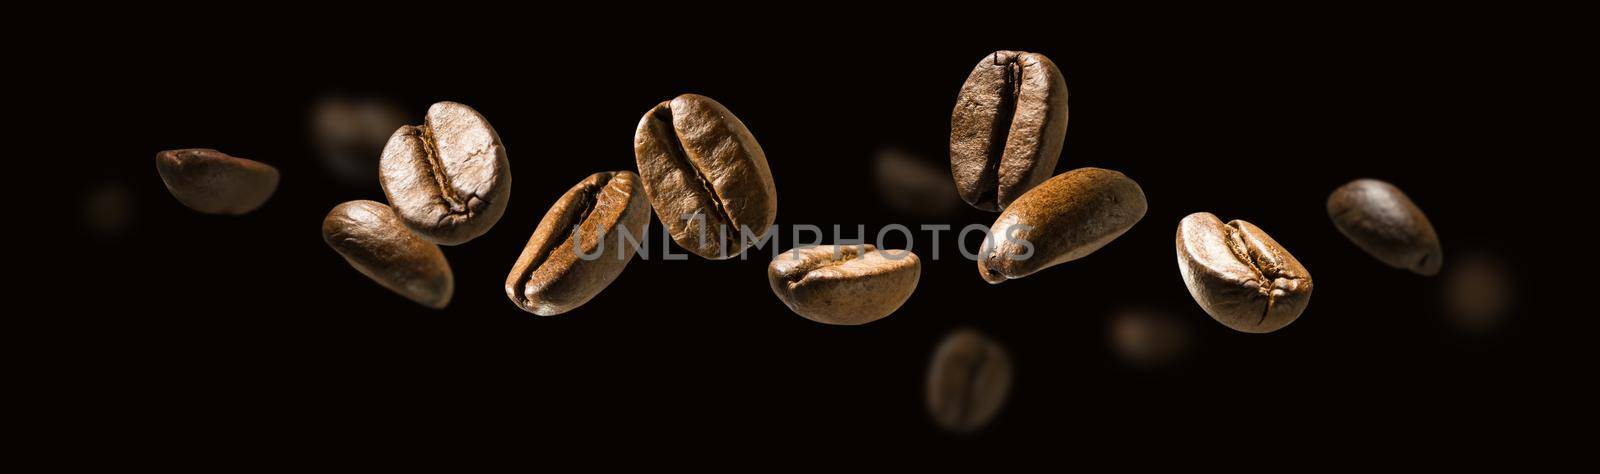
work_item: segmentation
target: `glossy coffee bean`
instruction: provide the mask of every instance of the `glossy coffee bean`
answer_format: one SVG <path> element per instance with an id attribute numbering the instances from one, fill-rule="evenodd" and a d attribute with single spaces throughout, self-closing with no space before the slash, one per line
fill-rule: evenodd
<path id="1" fill-rule="evenodd" d="M 1064 142 L 1068 116 L 1068 93 L 1064 78 L 1053 62 L 1041 54 L 1009 51 L 998 51 L 986 57 L 974 68 L 960 92 L 952 115 L 950 148 L 952 172 L 960 195 L 966 202 L 980 210 L 998 211 L 1053 174 Z"/>
<path id="2" fill-rule="evenodd" d="M 638 175 L 628 171 L 594 173 L 568 190 L 545 214 L 506 278 L 505 289 L 507 295 L 519 308 L 543 316 L 560 314 L 581 306 L 598 294 L 616 278 L 633 258 L 649 223 L 650 209 Z"/>
<path id="3" fill-rule="evenodd" d="M 1054 177 L 1024 194 L 1003 211 L 992 227 L 984 242 L 978 263 L 980 275 L 991 284 L 1025 276 L 1046 268 L 1087 256 L 1123 234 L 1143 217 L 1148 207 L 1140 185 L 1119 172 L 1097 168 L 1079 168 Z"/>
<path id="4" fill-rule="evenodd" d="M 943 429 L 956 433 L 971 433 L 987 425 L 1000 411 L 1008 397 L 1013 375 L 1011 361 L 1005 350 L 996 342 L 972 329 L 958 329 L 947 335 L 935 350 L 927 375 L 926 386 L 926 406 L 935 422 Z"/>
<path id="5" fill-rule="evenodd" d="M 869 244 L 857 245 L 831 245 L 796 248 L 777 255 L 769 264 L 768 275 L 771 288 L 781 301 L 797 314 L 820 323 L 840 325 L 858 325 L 878 320 L 892 313 L 907 301 L 916 288 L 921 272 L 920 258 L 908 250 L 879 250 Z"/>
<path id="6" fill-rule="evenodd" d="M 187 207 L 203 213 L 237 215 L 247 213 L 261 206 L 273 195 L 281 176 L 276 168 L 256 161 L 234 157 L 213 149 L 179 149 L 159 152 L 156 156 L 157 170 L 171 194 Z"/>
<path id="7" fill-rule="evenodd" d="M 1203 212 L 1189 215 L 1180 222 L 1176 237 L 1177 260 L 1182 278 L 1195 301 L 1217 321 L 1235 330 L 1251 333 L 1268 333 L 1283 328 L 1298 318 L 1308 304 L 1313 285 L 1311 275 L 1287 250 L 1256 226 L 1239 219 L 1225 224 L 1212 214 Z"/>
<path id="8" fill-rule="evenodd" d="M 497 134 L 484 117 L 468 106 L 453 102 L 438 102 L 430 107 L 423 125 L 401 127 L 392 134 L 380 158 L 379 176 L 385 195 L 407 227 L 426 240 L 443 245 L 457 245 L 471 240 L 487 232 L 501 217 L 508 201 L 511 185 L 511 174 L 505 150 Z"/>
<path id="9" fill-rule="evenodd" d="M 439 247 L 416 236 L 405 227 L 390 206 L 372 201 L 360 200 L 342 203 L 331 210 L 323 222 L 322 231 L 324 241 L 344 258 L 355 269 L 385 287 L 423 305 L 437 309 L 445 307 L 453 295 L 453 275 L 450 267 Z"/>
<path id="10" fill-rule="evenodd" d="M 644 115 L 638 125 L 634 140 L 637 165 L 655 213 L 678 245 L 704 258 L 721 259 L 738 255 L 746 247 L 740 238 L 741 228 L 748 228 L 752 236 L 760 236 L 774 222 L 777 207 L 774 183 L 763 150 L 742 122 L 718 102 L 700 95 L 685 94 L 659 104 Z"/>
<path id="11" fill-rule="evenodd" d="M 1327 211 L 1340 232 L 1370 255 L 1390 266 L 1429 276 L 1437 274 L 1442 264 L 1442 248 L 1438 237 L 1428 218 L 1404 193 L 1390 183 L 1373 179 L 1358 179 L 1336 189 L 1328 198 Z"/>

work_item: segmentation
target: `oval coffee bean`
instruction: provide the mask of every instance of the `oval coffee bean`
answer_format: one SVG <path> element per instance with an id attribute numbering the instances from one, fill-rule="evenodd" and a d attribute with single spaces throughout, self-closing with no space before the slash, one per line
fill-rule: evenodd
<path id="1" fill-rule="evenodd" d="M 889 315 L 907 301 L 917 286 L 921 268 L 920 259 L 909 250 L 879 250 L 869 244 L 856 245 L 828 245 L 792 249 L 776 256 L 769 264 L 768 273 L 770 286 L 781 301 L 797 314 L 820 323 L 842 325 L 857 325 L 871 322 Z"/>
<path id="2" fill-rule="evenodd" d="M 1054 177 L 1020 197 L 999 216 L 985 239 L 978 262 L 980 274 L 991 284 L 1025 276 L 1046 268 L 1087 256 L 1123 234 L 1143 217 L 1148 207 L 1140 185 L 1119 172 L 1097 168 L 1080 168 Z"/>
<path id="3" fill-rule="evenodd" d="M 996 342 L 972 329 L 959 329 L 946 336 L 936 349 L 927 374 L 926 397 L 927 408 L 937 424 L 946 430 L 957 433 L 970 433 L 983 427 L 997 415 L 1007 399 L 1012 379 L 1012 366 L 1006 351 Z"/>
<path id="4" fill-rule="evenodd" d="M 372 201 L 361 200 L 342 203 L 331 210 L 322 224 L 323 239 L 352 266 L 360 272 L 383 286 L 412 300 L 429 307 L 439 309 L 447 305 L 453 295 L 453 277 L 452 270 L 438 246 L 421 239 L 406 228 L 390 206 Z"/>
<path id="5" fill-rule="evenodd" d="M 247 213 L 261 206 L 273 195 L 281 176 L 276 168 L 256 161 L 234 157 L 213 149 L 179 149 L 159 152 L 156 156 L 157 169 L 164 183 L 172 195 L 187 207 L 203 213 L 237 215 Z"/>
<path id="6" fill-rule="evenodd" d="M 607 287 L 622 271 L 633 257 L 649 223 L 650 210 L 638 175 L 628 171 L 594 173 L 568 190 L 545 214 L 508 275 L 505 286 L 506 295 L 521 309 L 543 316 L 557 315 L 583 305 Z M 625 233 L 631 241 L 623 242 Z"/>
<path id="7" fill-rule="evenodd" d="M 496 132 L 480 114 L 468 106 L 453 102 L 438 102 L 430 107 L 423 125 L 401 127 L 392 134 L 380 158 L 380 182 L 387 198 L 407 227 L 425 240 L 444 245 L 458 245 L 484 234 L 501 218 L 509 197 L 511 177 L 506 153 Z"/>
<path id="8" fill-rule="evenodd" d="M 1236 220 L 1224 224 L 1214 215 L 1202 212 L 1189 215 L 1181 221 L 1176 237 L 1177 260 L 1183 280 L 1195 301 L 1217 321 L 1235 330 L 1251 333 L 1268 333 L 1282 328 L 1297 319 L 1307 305 L 1312 291 L 1312 279 L 1308 271 L 1285 249 L 1263 231 L 1248 222 Z"/>
<path id="9" fill-rule="evenodd" d="M 1068 120 L 1067 90 L 1063 75 L 1050 60 L 1041 54 L 1009 51 L 998 51 L 985 58 L 974 68 L 962 88 L 952 115 L 950 148 L 952 171 L 959 193 L 966 202 L 981 210 L 996 211 L 1007 208 L 1012 201 L 1052 175 L 1061 152 Z"/>
<path id="10" fill-rule="evenodd" d="M 748 228 L 752 236 L 760 236 L 776 218 L 776 192 L 764 152 L 742 122 L 723 106 L 710 98 L 693 94 L 684 94 L 670 101 L 660 103 L 643 116 L 637 128 L 634 143 L 637 165 L 655 213 L 678 245 L 704 258 L 723 259 L 740 254 L 746 246 L 740 237 L 742 229 Z"/>
<path id="11" fill-rule="evenodd" d="M 1431 276 L 1437 274 L 1442 264 L 1442 248 L 1434 229 L 1427 217 L 1404 193 L 1390 183 L 1373 179 L 1358 179 L 1342 186 L 1332 193 L 1327 202 L 1327 211 L 1340 232 L 1370 255 L 1392 267 L 1407 269 L 1418 274 Z"/>

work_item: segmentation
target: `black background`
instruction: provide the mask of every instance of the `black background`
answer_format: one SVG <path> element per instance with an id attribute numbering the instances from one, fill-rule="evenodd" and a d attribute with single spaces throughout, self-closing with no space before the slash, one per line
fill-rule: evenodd
<path id="1" fill-rule="evenodd" d="M 740 36 L 682 23 L 626 31 L 475 38 L 395 24 L 311 24 L 277 36 L 215 28 L 159 28 L 64 63 L 84 71 L 61 80 L 83 93 L 64 103 L 72 120 L 90 125 L 78 197 L 108 185 L 128 190 L 134 219 L 123 233 L 78 233 L 93 252 L 88 314 L 67 320 L 93 351 L 60 350 L 91 388 L 63 395 L 110 437 L 155 436 L 195 450 L 341 451 L 369 444 L 494 439 L 513 445 L 575 439 L 598 443 L 638 440 L 710 449 L 743 443 L 799 452 L 863 449 L 882 444 L 1006 448 L 1043 440 L 1072 455 L 1096 457 L 1163 447 L 1214 445 L 1243 453 L 1330 436 L 1355 447 L 1413 438 L 1484 441 L 1515 436 L 1490 427 L 1545 410 L 1560 374 L 1550 342 L 1556 323 L 1528 309 L 1537 295 L 1523 238 L 1502 224 L 1522 204 L 1505 196 L 1537 192 L 1516 168 L 1472 164 L 1511 155 L 1514 120 L 1491 112 L 1519 99 L 1493 87 L 1517 77 L 1522 57 L 1500 48 L 1496 34 L 1446 18 L 1295 23 L 1268 27 L 1223 16 L 1089 29 L 1098 19 L 1078 17 L 1055 29 L 993 34 L 954 29 L 741 30 Z M 821 326 L 791 313 L 771 294 L 764 277 L 768 249 L 745 260 L 636 260 L 600 297 L 567 314 L 543 319 L 520 311 L 503 295 L 504 277 L 547 205 L 592 171 L 635 169 L 630 139 L 642 112 L 684 91 L 712 96 L 739 116 L 765 149 L 779 193 L 779 224 L 864 226 L 991 223 L 996 215 L 965 207 L 941 219 L 909 218 L 882 204 L 872 176 L 873 156 L 890 146 L 946 168 L 950 109 L 972 65 L 997 48 L 1043 52 L 1062 69 L 1071 92 L 1067 142 L 1057 172 L 1089 165 L 1119 170 L 1141 183 L 1151 208 L 1131 231 L 1090 257 L 999 285 L 986 284 L 945 233 L 937 262 L 924 232 L 914 245 L 926 261 L 916 295 L 891 317 L 860 327 Z M 472 105 L 496 127 L 510 156 L 514 190 L 504 219 L 486 236 L 446 250 L 458 288 L 447 310 L 430 311 L 367 281 L 320 240 L 320 220 L 345 199 L 384 199 L 378 184 L 337 181 L 317 160 L 308 136 L 310 107 L 329 93 L 379 97 L 400 102 L 417 124 L 430 102 L 447 99 Z M 1360 176 L 1398 184 L 1428 213 L 1445 244 L 1445 272 L 1461 254 L 1494 255 L 1509 263 L 1519 302 L 1508 320 L 1487 334 L 1457 332 L 1445 319 L 1441 281 L 1385 267 L 1342 238 L 1322 207 L 1331 189 Z M 1317 282 L 1309 307 L 1296 323 L 1268 336 L 1236 333 L 1212 321 L 1189 297 L 1175 266 L 1172 236 L 1181 217 L 1200 210 L 1256 223 L 1295 254 Z M 1016 363 L 1011 401 L 991 426 L 974 436 L 942 435 L 921 406 L 924 370 L 938 338 L 959 325 L 977 327 L 1007 346 Z M 277 166 L 284 179 L 265 207 L 240 217 L 201 215 L 168 196 L 151 162 L 157 150 L 206 146 Z M 1108 316 L 1128 306 L 1169 311 L 1186 322 L 1196 343 L 1183 361 L 1157 370 L 1128 367 L 1107 347 Z"/>

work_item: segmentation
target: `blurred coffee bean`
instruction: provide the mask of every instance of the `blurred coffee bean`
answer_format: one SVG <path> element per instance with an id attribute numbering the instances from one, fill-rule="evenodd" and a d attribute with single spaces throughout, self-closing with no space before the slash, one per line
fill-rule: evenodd
<path id="1" fill-rule="evenodd" d="M 127 186 L 119 183 L 104 183 L 91 188 L 84 197 L 81 208 L 82 222 L 86 230 L 101 237 L 118 237 L 124 234 L 134 219 L 135 208 L 134 195 Z"/>
<path id="2" fill-rule="evenodd" d="M 898 213 L 916 217 L 929 218 L 948 217 L 958 209 L 961 200 L 947 173 L 943 168 L 900 149 L 887 148 L 876 153 L 874 165 L 875 181 L 881 197 L 889 208 Z"/>
<path id="3" fill-rule="evenodd" d="M 353 186 L 372 186 L 377 184 L 379 159 L 391 133 L 413 120 L 398 103 L 379 98 L 344 95 L 328 95 L 319 99 L 312 105 L 310 121 L 311 142 L 322 165 L 337 180 Z"/>
<path id="4" fill-rule="evenodd" d="M 1443 279 L 1443 303 L 1447 322 L 1462 332 L 1473 333 L 1486 333 L 1498 328 L 1512 312 L 1516 303 L 1517 293 L 1512 270 L 1504 259 L 1491 254 L 1474 252 L 1457 257 L 1446 267 Z"/>
<path id="5" fill-rule="evenodd" d="M 995 418 L 1008 398 L 1013 376 L 1011 362 L 1005 349 L 996 342 L 975 330 L 962 328 L 949 333 L 935 350 L 927 373 L 925 402 L 930 415 L 940 427 L 952 433 L 967 434 L 981 429 Z"/>
<path id="6" fill-rule="evenodd" d="M 1153 368 L 1174 363 L 1186 355 L 1191 343 L 1190 327 L 1184 321 L 1165 311 L 1129 308 L 1115 313 L 1110 322 L 1108 334 L 1110 344 L 1115 354 L 1126 364 L 1141 368 Z"/>

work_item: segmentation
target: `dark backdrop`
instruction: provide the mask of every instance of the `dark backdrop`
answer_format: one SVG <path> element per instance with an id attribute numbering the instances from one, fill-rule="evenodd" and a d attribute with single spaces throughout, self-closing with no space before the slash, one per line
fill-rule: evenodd
<path id="1" fill-rule="evenodd" d="M 94 388 L 67 395 L 119 437 L 159 430 L 182 447 L 336 451 L 381 440 L 639 439 L 705 447 L 717 438 L 806 452 L 894 444 L 995 447 L 1042 440 L 1081 455 L 1207 443 L 1247 452 L 1262 444 L 1296 444 L 1336 430 L 1340 444 L 1406 437 L 1496 439 L 1510 435 L 1488 427 L 1539 409 L 1554 379 L 1548 322 L 1528 309 L 1534 293 L 1520 236 L 1501 225 L 1516 209 L 1503 195 L 1536 192 L 1516 171 L 1471 163 L 1506 154 L 1510 121 L 1487 111 L 1514 98 L 1490 87 L 1516 74 L 1519 59 L 1497 50 L 1493 33 L 1458 29 L 1448 22 L 1260 25 L 1172 20 L 1119 28 L 963 37 L 962 31 L 748 31 L 744 39 L 714 38 L 705 30 L 472 39 L 419 30 L 400 38 L 380 25 L 352 29 L 319 23 L 275 35 L 159 27 L 69 61 L 70 119 L 91 127 L 80 169 L 95 179 L 73 188 L 82 203 L 108 192 L 131 217 L 123 227 L 78 233 L 96 253 L 82 300 L 95 308 L 70 322 L 96 351 L 62 351 Z M 569 187 L 593 171 L 635 169 L 630 138 L 642 112 L 686 91 L 715 97 L 747 124 L 766 152 L 779 195 L 778 223 L 880 227 L 892 223 L 989 224 L 996 216 L 961 205 L 942 217 L 912 216 L 885 205 L 874 180 L 874 156 L 893 148 L 947 172 L 949 117 L 956 92 L 975 63 L 996 48 L 1044 52 L 1062 69 L 1071 91 L 1070 124 L 1058 172 L 1089 165 L 1122 171 L 1144 187 L 1150 211 L 1129 233 L 1087 258 L 996 286 L 985 283 L 945 233 L 939 261 L 926 261 L 916 294 L 891 317 L 860 327 L 821 326 L 791 313 L 771 294 L 764 277 L 767 251 L 747 260 L 636 260 L 600 297 L 565 315 L 543 318 L 519 311 L 503 294 L 502 281 L 543 212 Z M 447 310 L 430 311 L 369 282 L 320 241 L 319 221 L 339 201 L 384 198 L 377 183 L 336 179 L 320 162 L 307 134 L 314 101 L 337 93 L 396 101 L 416 124 L 430 102 L 449 99 L 472 105 L 493 123 L 508 151 L 515 184 L 507 212 L 490 234 L 445 250 L 458 287 Z M 1289 248 L 1313 274 L 1316 291 L 1299 321 L 1268 336 L 1236 333 L 1212 321 L 1189 297 L 1174 263 L 1173 234 L 1181 217 L 1200 210 L 1256 223 Z M 1430 217 L 1445 245 L 1445 272 L 1465 254 L 1499 259 L 1517 297 L 1508 317 L 1488 331 L 1460 331 L 1449 321 L 1443 281 L 1385 267 L 1340 236 L 1323 209 L 1329 191 L 1359 176 L 1381 178 L 1402 187 Z M 1016 363 L 1016 383 L 1007 407 L 988 429 L 968 437 L 940 434 L 922 407 L 923 380 L 930 353 L 941 336 L 959 325 L 977 327 L 1007 346 Z M 240 217 L 200 215 L 181 206 L 166 192 L 151 162 L 157 150 L 207 146 L 279 167 L 283 183 L 264 208 Z M 1122 363 L 1106 340 L 1110 315 L 1129 306 L 1168 312 L 1187 325 L 1193 344 L 1181 361 L 1143 369 Z M 917 233 L 916 250 L 928 257 L 927 233 Z"/>

